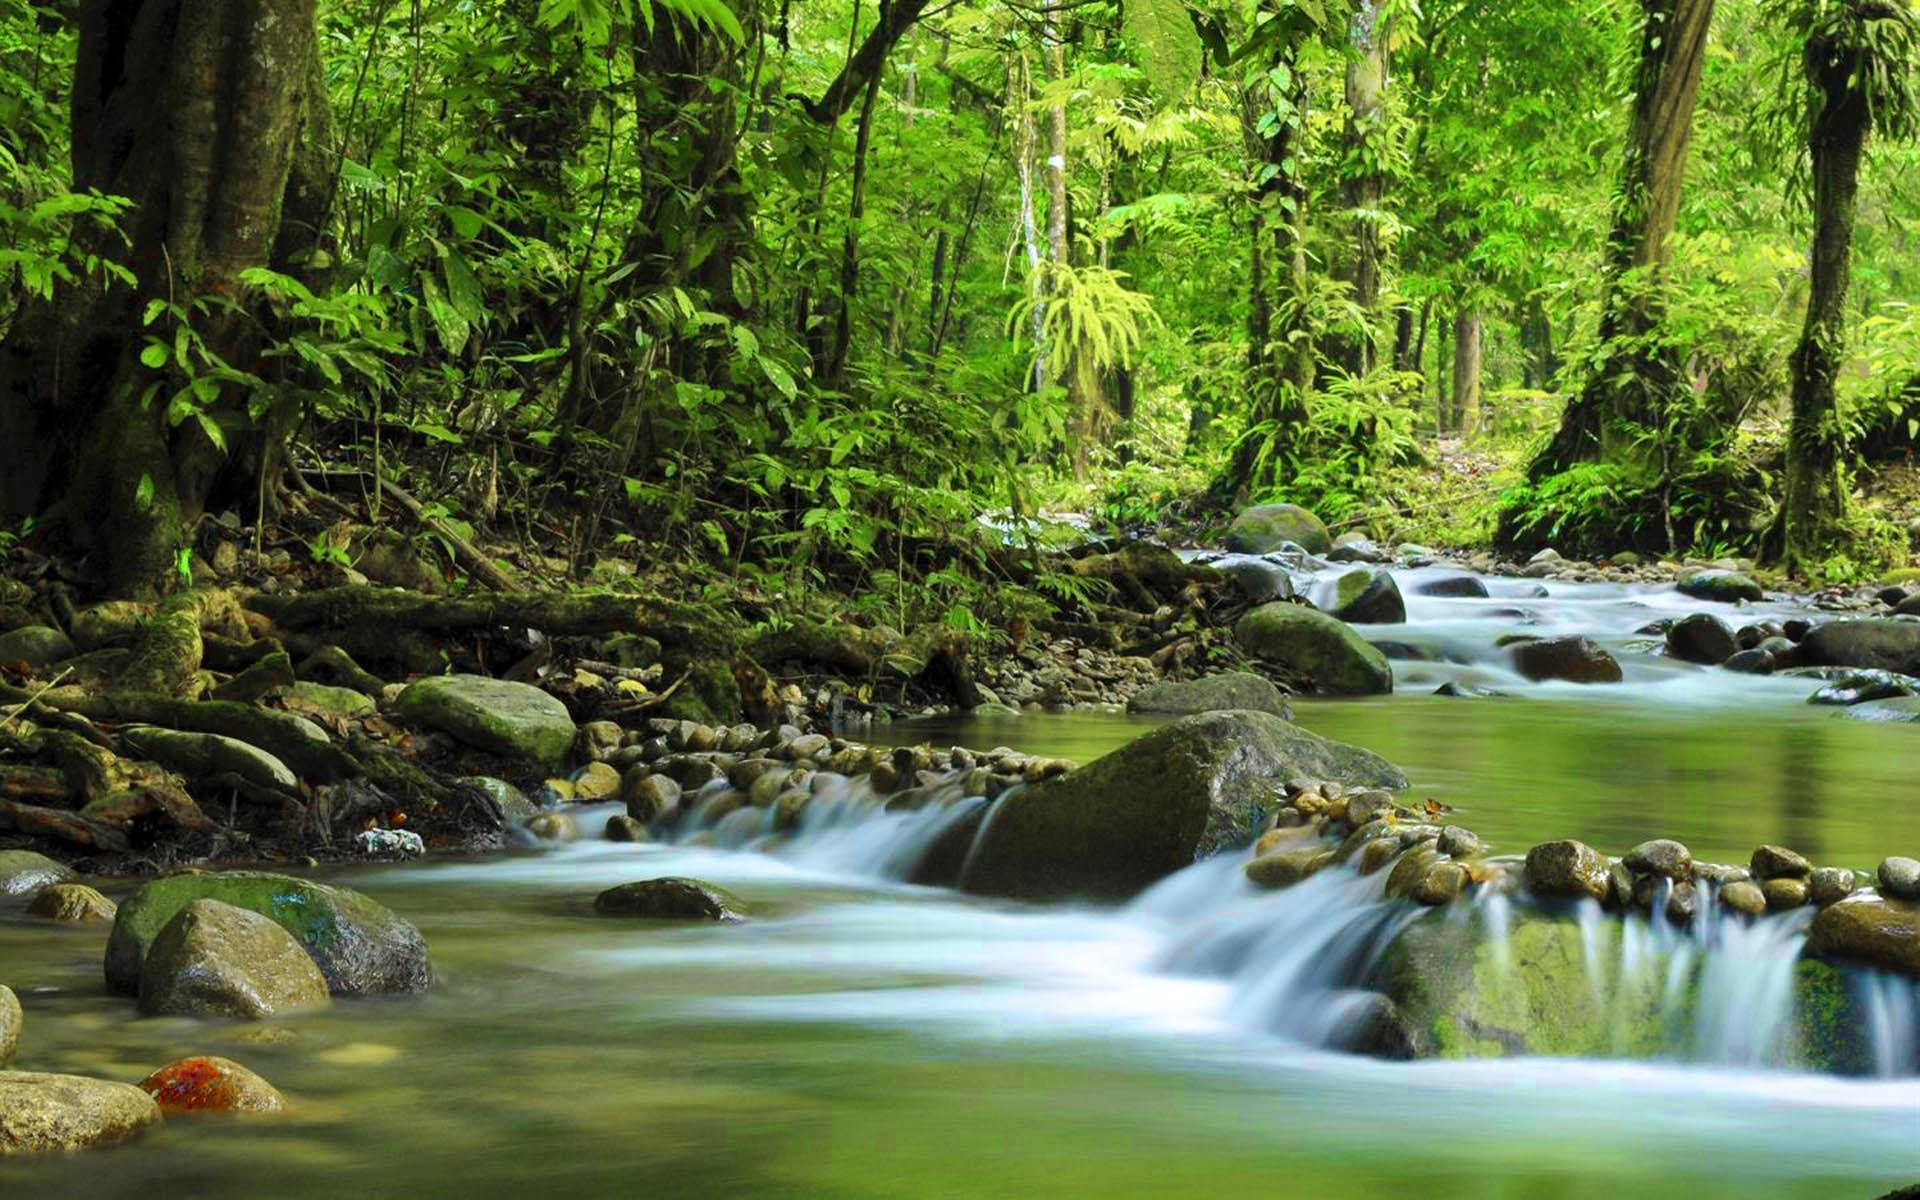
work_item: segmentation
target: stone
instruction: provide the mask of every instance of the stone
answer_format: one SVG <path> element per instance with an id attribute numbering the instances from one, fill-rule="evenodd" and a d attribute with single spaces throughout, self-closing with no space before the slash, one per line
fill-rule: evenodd
<path id="1" fill-rule="evenodd" d="M 1675 622 L 1666 632 L 1666 648 L 1669 656 L 1687 662 L 1705 665 L 1718 665 L 1733 656 L 1739 650 L 1733 630 L 1718 617 L 1705 613 L 1696 613 Z"/>
<path id="2" fill-rule="evenodd" d="M 1385 895 L 1390 899 L 1410 898 L 1429 873 L 1442 859 L 1432 843 L 1422 843 L 1409 848 L 1397 859 L 1389 872 L 1384 888 Z"/>
<path id="3" fill-rule="evenodd" d="M 1402 624 L 1407 618 L 1405 603 L 1395 580 L 1389 572 L 1368 570 L 1363 568 L 1343 574 L 1335 582 L 1335 593 L 1330 612 L 1339 619 L 1354 624 Z"/>
<path id="4" fill-rule="evenodd" d="M 539 689 L 526 684 L 471 675 L 426 677 L 406 687 L 393 707 L 397 717 L 437 729 L 471 746 L 503 758 L 554 768 L 564 765 L 578 733 L 563 703 Z"/>
<path id="5" fill-rule="evenodd" d="M 1480 838 L 1471 831 L 1459 826 L 1450 825 L 1443 828 L 1438 841 L 1438 849 L 1444 854 L 1457 859 L 1469 858 L 1481 853 L 1482 845 Z"/>
<path id="6" fill-rule="evenodd" d="M 1717 569 L 1697 572 L 1681 578 L 1676 585 L 1678 591 L 1691 598 L 1732 604 L 1742 601 L 1759 601 L 1764 599 L 1764 591 L 1756 581 L 1737 571 Z"/>
<path id="7" fill-rule="evenodd" d="M 51 884 L 40 890 L 29 904 L 27 912 L 31 915 L 64 923 L 112 922 L 117 912 L 116 906 L 99 891 L 86 885 L 74 883 Z"/>
<path id="8" fill-rule="evenodd" d="M 1284 695 L 1271 681 L 1249 672 L 1225 672 L 1186 682 L 1164 682 L 1151 685 L 1136 693 L 1128 703 L 1128 711 L 1141 714 L 1184 716 L 1208 712 L 1239 709 L 1266 712 L 1288 720 L 1292 720 L 1292 711 Z"/>
<path id="9" fill-rule="evenodd" d="M 622 746 L 625 732 L 617 722 L 603 720 L 588 722 L 580 727 L 577 740 L 577 747 L 580 757 L 591 762 L 604 763 Z"/>
<path id="10" fill-rule="evenodd" d="M 1248 654 L 1268 664 L 1297 691 L 1336 695 L 1366 695 L 1391 693 L 1394 675 L 1385 655 L 1344 622 L 1306 606 L 1288 603 L 1272 603 L 1256 608 L 1241 618 L 1235 629 L 1236 640 Z"/>
<path id="11" fill-rule="evenodd" d="M 140 974 L 139 1007 L 149 1014 L 225 1017 L 256 1021 L 326 1006 L 330 1001 L 327 983 L 313 960 L 287 931 L 266 916 L 214 900 L 200 898 L 182 908 L 151 942 Z"/>
<path id="12" fill-rule="evenodd" d="M 1830 621 L 1811 629 L 1799 640 L 1798 663 L 1809 666 L 1838 666 L 1889 671 L 1908 676 L 1920 676 L 1920 623 L 1881 618 Z"/>
<path id="13" fill-rule="evenodd" d="M 1806 879 L 1785 876 L 1767 879 L 1760 886 L 1769 911 L 1782 911 L 1800 907 L 1807 903 L 1809 888 Z"/>
<path id="14" fill-rule="evenodd" d="M 1696 885 L 1690 881 L 1675 882 L 1668 891 L 1664 908 L 1664 914 L 1668 922 L 1679 927 L 1690 925 L 1697 911 L 1698 899 Z"/>
<path id="15" fill-rule="evenodd" d="M 1838 715 L 1850 720 L 1886 723 L 1908 723 L 1920 721 L 1920 697 L 1903 697 L 1882 701 L 1874 701 L 1846 707 Z"/>
<path id="16" fill-rule="evenodd" d="M 1379 564 L 1391 561 L 1391 557 L 1374 542 L 1356 531 L 1351 531 L 1336 538 L 1333 547 L 1325 556 L 1328 561 L 1336 563 L 1356 563 Z"/>
<path id="17" fill-rule="evenodd" d="M 23 1024 L 23 1011 L 16 994 L 4 984 L 0 984 L 0 1069 L 4 1069 L 13 1062 Z"/>
<path id="18" fill-rule="evenodd" d="M 1810 902 L 1823 907 L 1835 903 L 1853 893 L 1857 885 L 1855 873 L 1849 868 L 1820 867 L 1813 870 L 1808 881 Z"/>
<path id="19" fill-rule="evenodd" d="M 1372 753 L 1323 738 L 1267 713 L 1232 711 L 1183 718 L 1150 732 L 1081 769 L 1002 795 L 976 841 L 958 885 L 971 893 L 1032 899 L 1128 897 L 1195 860 L 1251 841 L 1267 813 L 1279 806 L 1283 780 L 1302 778 L 1332 780 L 1353 788 L 1404 789 L 1407 779 L 1398 769 Z"/>
<path id="20" fill-rule="evenodd" d="M 1428 906 L 1439 906 L 1449 904 L 1458 899 L 1470 881 L 1467 869 L 1457 862 L 1442 862 L 1432 866 L 1411 893 L 1411 899 L 1420 904 Z"/>
<path id="21" fill-rule="evenodd" d="M 197 1056 L 176 1061 L 150 1074 L 139 1086 L 167 1115 L 206 1112 L 261 1114 L 281 1111 L 287 1106 L 283 1095 L 262 1077 L 236 1061 L 216 1056 Z"/>
<path id="22" fill-rule="evenodd" d="M 648 823 L 670 816 L 678 810 L 683 795 L 681 786 L 669 776 L 652 772 L 645 765 L 630 768 L 623 779 L 621 795 L 629 815 L 637 820 Z"/>
<path id="23" fill-rule="evenodd" d="M 24 850 L 0 850 L 0 898 L 32 896 L 50 884 L 66 882 L 75 878 L 75 873 L 65 865 L 42 854 Z"/>
<path id="24" fill-rule="evenodd" d="M 640 843 L 650 841 L 651 836 L 646 824 L 625 813 L 618 813 L 609 817 L 604 830 L 604 836 L 607 841 L 622 843 Z"/>
<path id="25" fill-rule="evenodd" d="M 1718 897 L 1721 903 L 1731 910 L 1749 917 L 1758 917 L 1767 911 L 1768 903 L 1765 894 L 1760 886 L 1745 880 L 1738 880 L 1727 884 L 1719 890 Z"/>
<path id="26" fill-rule="evenodd" d="M 80 652 L 70 638 L 61 630 L 47 626 L 29 625 L 0 635 L 0 664 L 23 664 L 35 668 L 46 667 L 76 656 Z"/>
<path id="27" fill-rule="evenodd" d="M 0 1071 L 0 1158 L 23 1154 L 72 1151 L 122 1141 L 161 1120 L 161 1111 L 150 1096 L 132 1085 L 69 1075 Z"/>
<path id="28" fill-rule="evenodd" d="M 596 802 L 616 797 L 622 790 L 621 774 L 605 762 L 595 761 L 583 768 L 573 780 L 574 800 L 584 803 Z"/>
<path id="29" fill-rule="evenodd" d="M 1417 596 L 1447 598 L 1489 598 L 1489 593 L 1485 584 L 1479 577 L 1468 574 L 1455 574 L 1425 581 L 1413 586 L 1413 593 Z"/>
<path id="30" fill-rule="evenodd" d="M 1749 866 L 1751 876 L 1759 881 L 1782 877 L 1805 878 L 1811 872 L 1811 865 L 1805 857 L 1790 849 L 1775 845 L 1763 845 L 1754 851 Z"/>
<path id="31" fill-rule="evenodd" d="M 1255 604 L 1293 599 L 1295 591 L 1291 576 L 1283 567 L 1259 558 L 1246 557 L 1234 559 L 1218 564 L 1217 569 L 1234 581 L 1245 599 Z"/>
<path id="32" fill-rule="evenodd" d="M 1243 872 L 1248 881 L 1261 888 L 1274 889 L 1288 887 L 1307 878 L 1320 868 L 1327 853 L 1325 847 L 1316 842 L 1301 846 L 1294 846 L 1254 858 L 1245 865 Z"/>
<path id="33" fill-rule="evenodd" d="M 409 830 L 386 828 L 371 828 L 362 830 L 354 836 L 353 845 L 358 852 L 367 857 L 387 859 L 402 859 L 423 857 L 426 852 L 425 842 L 420 835 Z"/>
<path id="34" fill-rule="evenodd" d="M 1862 894 L 1855 895 L 1821 909 L 1809 931 L 1808 952 L 1823 958 L 1901 972 L 1910 976 L 1920 975 L 1920 904 Z"/>
<path id="35" fill-rule="evenodd" d="M 539 813 L 538 806 L 519 789 L 503 780 L 487 776 L 469 776 L 463 781 L 484 793 L 500 810 L 502 816 L 508 824 L 523 824 Z"/>
<path id="36" fill-rule="evenodd" d="M 282 696 L 290 708 L 333 715 L 350 719 L 371 716 L 377 712 L 377 706 L 372 698 L 349 688 L 327 685 L 306 681 L 299 681 L 283 689 Z"/>
<path id="37" fill-rule="evenodd" d="M 546 811 L 539 813 L 527 821 L 524 826 L 528 833 L 540 840 L 558 843 L 571 843 L 579 838 L 579 825 L 570 813 Z"/>
<path id="38" fill-rule="evenodd" d="M 120 737 L 133 752 L 193 780 L 208 779 L 231 774 L 260 786 L 287 793 L 298 792 L 298 779 L 280 758 L 238 739 L 215 734 L 177 731 L 146 725 L 129 725 L 120 729 Z"/>
<path id="39" fill-rule="evenodd" d="M 1520 642 L 1511 646 L 1510 652 L 1516 668 L 1525 678 L 1535 682 L 1558 680 L 1582 684 L 1619 683 L 1623 677 L 1619 663 L 1612 655 L 1590 639 L 1583 637 L 1561 637 Z"/>
<path id="40" fill-rule="evenodd" d="M 1230 525 L 1222 542 L 1228 551 L 1246 554 L 1265 554 L 1279 550 L 1289 542 L 1312 554 L 1324 555 L 1332 550 L 1332 540 L 1324 524 L 1313 513 L 1296 505 L 1280 503 L 1255 506 L 1240 513 Z"/>
<path id="41" fill-rule="evenodd" d="M 1575 840 L 1562 840 L 1540 844 L 1529 850 L 1525 860 L 1525 884 L 1535 895 L 1551 898 L 1591 898 L 1597 901 L 1605 899 L 1609 891 L 1608 863 L 1605 857 L 1591 847 Z"/>
<path id="42" fill-rule="evenodd" d="M 744 919 L 745 906 L 738 898 L 726 890 L 699 880 L 680 877 L 663 877 L 619 885 L 601 892 L 594 901 L 595 912 L 605 916 L 690 921 L 730 922 Z"/>
<path id="43" fill-rule="evenodd" d="M 1903 856 L 1891 856 L 1882 860 L 1877 869 L 1876 876 L 1879 889 L 1885 896 L 1903 900 L 1920 900 L 1920 861 Z"/>
<path id="44" fill-rule="evenodd" d="M 318 966 L 334 996 L 422 992 L 432 981 L 425 941 L 415 927 L 369 897 L 349 889 L 273 873 L 238 871 L 166 876 L 146 884 L 121 904 L 107 943 L 104 969 L 110 989 L 129 994 L 139 990 L 143 964 L 153 941 L 181 910 L 200 898 L 216 900 L 266 916 L 288 931 Z"/>
<path id="45" fill-rule="evenodd" d="M 1686 880 L 1691 878 L 1693 861 L 1689 850 L 1683 843 L 1670 839 L 1655 839 L 1638 844 L 1623 857 L 1624 866 L 1637 873 L 1658 875 L 1671 880 Z"/>
<path id="46" fill-rule="evenodd" d="M 1724 669 L 1740 673 L 1763 675 L 1772 673 L 1776 665 L 1775 657 L 1766 650 L 1754 648 L 1737 651 L 1721 664 Z"/>
<path id="47" fill-rule="evenodd" d="M 1865 670 L 1848 673 L 1827 683 L 1809 697 L 1808 703 L 1815 705 L 1847 707 L 1867 702 L 1912 697 L 1920 693 L 1920 681 L 1911 677 L 1880 670 Z"/>

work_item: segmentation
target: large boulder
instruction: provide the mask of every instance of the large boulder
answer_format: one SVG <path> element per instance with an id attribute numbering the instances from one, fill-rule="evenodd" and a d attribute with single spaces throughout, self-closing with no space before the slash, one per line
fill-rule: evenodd
<path id="1" fill-rule="evenodd" d="M 1516 669 L 1522 676 L 1535 682 L 1556 680 L 1584 684 L 1618 683 L 1623 677 L 1621 666 L 1611 654 L 1588 638 L 1575 636 L 1549 639 L 1536 639 L 1519 642 L 1510 647 Z"/>
<path id="2" fill-rule="evenodd" d="M 1666 646 L 1669 656 L 1687 662 L 1705 665 L 1717 665 L 1728 660 L 1739 648 L 1733 630 L 1719 618 L 1709 613 L 1696 613 L 1679 620 L 1669 627 L 1666 634 Z"/>
<path id="3" fill-rule="evenodd" d="M 1742 601 L 1761 601 L 1764 597 L 1764 591 L 1756 581 L 1739 572 L 1717 569 L 1697 572 L 1682 578 L 1676 585 L 1678 591 L 1692 598 L 1727 603 L 1736 603 Z"/>
<path id="4" fill-rule="evenodd" d="M 1235 628 L 1236 639 L 1248 654 L 1267 663 L 1299 691 L 1338 695 L 1386 694 L 1393 690 L 1393 673 L 1385 654 L 1345 623 L 1304 605 L 1274 602 L 1255 609 L 1243 616 Z"/>
<path id="5" fill-rule="evenodd" d="M 23 1012 L 15 993 L 4 984 L 0 984 L 0 1068 L 5 1068 L 13 1061 L 23 1023 Z"/>
<path id="6" fill-rule="evenodd" d="M 1141 714 L 1181 716 L 1234 709 L 1260 711 L 1291 720 L 1292 714 L 1283 694 L 1271 681 L 1249 672 L 1226 672 L 1190 681 L 1157 683 L 1141 690 L 1129 701 L 1128 711 Z"/>
<path id="7" fill-rule="evenodd" d="M 1345 622 L 1359 624 L 1400 624 L 1406 622 L 1407 614 L 1404 599 L 1392 575 L 1385 571 L 1375 571 L 1362 568 L 1344 574 L 1336 580 L 1332 614 Z"/>
<path id="8" fill-rule="evenodd" d="M 17 629 L 0 635 L 0 664 L 23 663 L 30 667 L 43 667 L 77 656 L 78 650 L 65 633 L 52 627 L 32 625 Z"/>
<path id="9" fill-rule="evenodd" d="M 1311 553 L 1324 555 L 1332 550 L 1332 541 L 1326 526 L 1310 511 L 1295 505 L 1282 503 L 1261 505 L 1245 510 L 1235 518 L 1222 541 L 1229 551 L 1250 554 L 1264 554 L 1279 550 L 1287 543 L 1292 543 Z"/>
<path id="10" fill-rule="evenodd" d="M 70 1151 L 121 1141 L 161 1119 L 159 1107 L 144 1091 L 130 1085 L 70 1075 L 0 1071 L 0 1157 L 23 1154 Z"/>
<path id="11" fill-rule="evenodd" d="M 1814 627 L 1800 643 L 1795 661 L 1806 666 L 1838 666 L 1884 670 L 1905 675 L 1920 675 L 1920 622 L 1868 618 L 1830 622 Z"/>
<path id="12" fill-rule="evenodd" d="M 1809 930 L 1808 952 L 1825 959 L 1854 962 L 1920 977 L 1920 903 L 1856 894 L 1822 909 Z"/>
<path id="13" fill-rule="evenodd" d="M 531 685 L 471 675 L 451 675 L 422 679 L 406 687 L 394 704 L 395 713 L 401 718 L 440 730 L 471 746 L 508 759 L 557 768 L 565 764 L 578 730 L 563 703 Z"/>
<path id="14" fill-rule="evenodd" d="M 1351 788 L 1405 788 L 1407 781 L 1398 769 L 1370 752 L 1322 738 L 1265 712 L 1229 711 L 1184 718 L 1152 732 L 1078 770 L 1003 795 L 986 818 L 966 862 L 959 884 L 967 892 L 1040 900 L 1071 898 L 1122 900 L 1202 857 L 1251 840 L 1266 812 L 1280 805 L 1280 784 L 1295 777 L 1337 781 Z"/>
<path id="15" fill-rule="evenodd" d="M 143 964 L 156 937 L 182 909 L 199 899 L 213 899 L 269 917 L 292 935 L 320 969 L 333 995 L 356 995 L 419 992 L 432 981 L 425 941 L 417 929 L 372 899 L 355 891 L 261 871 L 171 875 L 148 883 L 121 904 L 106 949 L 105 972 L 109 988 L 130 994 L 139 990 Z"/>
<path id="16" fill-rule="evenodd" d="M 314 961 L 286 930 L 264 915 L 215 900 L 198 899 L 182 908 L 154 939 L 142 968 L 138 1001 L 142 1011 L 155 1014 L 226 1017 L 255 1020 L 326 1006 L 330 1001 L 327 983 Z"/>
<path id="17" fill-rule="evenodd" d="M 35 852 L 23 850 L 0 850 L 0 898 L 31 896 L 50 884 L 66 882 L 75 878 L 74 872 L 62 863 Z"/>

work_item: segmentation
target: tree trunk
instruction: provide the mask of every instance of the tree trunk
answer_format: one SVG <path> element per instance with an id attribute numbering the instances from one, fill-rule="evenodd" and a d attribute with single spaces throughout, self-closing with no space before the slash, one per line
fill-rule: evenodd
<path id="1" fill-rule="evenodd" d="M 1845 438 L 1836 411 L 1836 381 L 1845 356 L 1845 324 L 1858 172 L 1871 115 L 1849 68 L 1853 56 L 1825 54 L 1819 42 L 1809 44 L 1806 57 L 1809 82 L 1824 99 L 1809 128 L 1815 228 L 1811 250 L 1809 299 L 1802 335 L 1792 357 L 1791 417 L 1785 491 L 1775 534 L 1783 564 L 1790 570 L 1801 570 L 1827 556 L 1841 532 L 1849 506 L 1843 466 L 1846 456 Z"/>
<path id="2" fill-rule="evenodd" d="M 1364 315 L 1369 327 L 1341 337 L 1335 357 L 1351 374 L 1364 375 L 1374 369 L 1376 352 L 1371 326 L 1379 298 L 1382 254 L 1379 215 L 1386 179 L 1378 161 L 1384 149 L 1384 106 L 1389 64 L 1384 0 L 1360 0 L 1351 14 L 1349 58 L 1345 79 L 1347 114 L 1344 141 L 1347 160 L 1341 195 L 1352 224 L 1353 254 L 1346 277 L 1352 288 L 1352 300 Z"/>
<path id="3" fill-rule="evenodd" d="M 1454 330 L 1453 381 L 1453 399 L 1454 427 L 1468 437 L 1477 432 L 1480 420 L 1483 343 L 1483 325 L 1477 306 L 1463 305 L 1456 314 Z"/>
<path id="4" fill-rule="evenodd" d="M 853 308 L 857 297 L 859 277 L 859 235 L 864 216 L 866 187 L 872 127 L 883 72 L 876 70 L 869 77 L 858 120 L 847 226 L 843 244 L 842 264 L 835 310 L 835 335 L 825 379 L 828 388 L 844 391 L 850 350 Z M 890 7 L 889 0 L 880 0 L 880 19 L 882 26 L 886 24 Z"/>
<path id="5" fill-rule="evenodd" d="M 1656 423 L 1681 375 L 1673 350 L 1658 344 L 1669 239 L 1676 221 L 1689 148 L 1693 116 L 1715 0 L 1642 0 L 1644 17 L 1635 83 L 1635 101 L 1604 269 L 1604 297 L 1599 335 L 1605 353 L 1578 396 L 1569 402 L 1556 436 L 1528 468 L 1535 482 L 1580 462 L 1609 456 L 1630 445 L 1634 427 Z"/>
<path id="6" fill-rule="evenodd" d="M 88 0 L 81 6 L 72 111 L 74 188 L 127 197 L 132 202 L 122 221 L 134 286 L 66 287 L 11 329 L 0 362 L 0 509 L 12 517 L 40 511 L 66 546 L 85 554 L 98 581 L 117 594 L 151 593 L 168 577 L 194 523 L 211 505 L 249 504 L 288 423 L 279 405 L 257 419 L 249 405 L 261 394 L 234 382 L 206 383 L 197 402 L 169 403 L 190 382 L 179 363 L 151 369 L 139 361 L 149 333 L 173 343 L 174 317 L 142 325 L 149 301 L 202 306 L 189 320 L 209 352 L 239 372 L 258 372 L 263 314 L 251 314 L 243 272 L 268 265 L 288 271 L 320 235 L 327 185 L 317 174 L 329 156 L 311 146 L 331 136 L 317 56 L 313 0 Z M 188 369 L 208 381 L 207 366 L 190 355 Z M 102 243 L 92 249 L 111 257 L 118 248 Z"/>

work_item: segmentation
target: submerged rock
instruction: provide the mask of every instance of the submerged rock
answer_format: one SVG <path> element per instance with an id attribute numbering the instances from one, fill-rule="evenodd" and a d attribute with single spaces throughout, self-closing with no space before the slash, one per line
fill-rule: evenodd
<path id="1" fill-rule="evenodd" d="M 1370 752 L 1322 738 L 1265 712 L 1231 711 L 1187 717 L 1154 731 L 1072 773 L 1004 794 L 986 818 L 959 883 L 965 892 L 1033 899 L 1123 899 L 1201 857 L 1252 839 L 1265 813 L 1281 805 L 1280 784 L 1294 778 L 1335 780 L 1349 787 L 1405 788 L 1407 780 L 1398 769 Z"/>
<path id="2" fill-rule="evenodd" d="M 601 892 L 595 899 L 594 908 L 600 915 L 670 920 L 728 922 L 744 919 L 745 906 L 738 898 L 726 890 L 700 880 L 680 877 L 663 877 L 619 885 Z"/>
<path id="3" fill-rule="evenodd" d="M 30 896 L 51 884 L 66 882 L 75 878 L 75 873 L 63 864 L 39 853 L 23 850 L 0 850 L 0 898 Z"/>
<path id="4" fill-rule="evenodd" d="M 1405 602 L 1392 575 L 1388 572 L 1360 569 L 1343 574 L 1336 580 L 1332 614 L 1342 620 L 1353 624 L 1402 624 L 1407 618 Z"/>
<path id="5" fill-rule="evenodd" d="M 108 922 L 114 919 L 118 909 L 107 897 L 92 887 L 75 883 L 52 884 L 40 890 L 29 904 L 27 912 L 31 915 L 64 923 L 83 923 Z"/>
<path id="6" fill-rule="evenodd" d="M 561 701 L 530 685 L 478 676 L 456 675 L 424 678 L 408 686 L 395 703 L 394 711 L 402 718 L 438 729 L 465 743 L 498 756 L 553 768 L 564 764 L 578 734 L 574 722 Z"/>
<path id="7" fill-rule="evenodd" d="M 1129 701 L 1128 710 L 1133 713 L 1182 716 L 1235 709 L 1267 712 L 1291 721 L 1292 713 L 1283 694 L 1271 681 L 1249 672 L 1227 672 L 1185 682 L 1164 682 L 1144 688 Z"/>
<path id="8" fill-rule="evenodd" d="M 1479 577 L 1468 574 L 1457 574 L 1426 581 L 1416 585 L 1413 589 L 1415 595 L 1431 597 L 1460 598 L 1489 598 L 1489 592 L 1485 584 Z"/>
<path id="9" fill-rule="evenodd" d="M 69 1151 L 121 1141 L 162 1119 L 160 1109 L 144 1091 L 131 1085 L 69 1075 L 0 1071 L 0 1157 L 22 1154 Z"/>
<path id="10" fill-rule="evenodd" d="M 1920 691 L 1916 686 L 1920 681 L 1908 676 L 1880 670 L 1864 670 L 1849 673 L 1828 683 L 1810 696 L 1808 702 L 1815 705 L 1848 707 L 1865 702 L 1913 697 Z"/>
<path id="11" fill-rule="evenodd" d="M 1583 637 L 1562 637 L 1516 642 L 1511 647 L 1512 658 L 1519 673 L 1533 682 L 1557 680 L 1583 684 L 1619 683 L 1623 677 L 1619 663 L 1611 654 L 1590 639 Z"/>
<path id="12" fill-rule="evenodd" d="M 205 1112 L 271 1113 L 285 1109 L 286 1103 L 281 1093 L 263 1078 L 248 1068 L 232 1060 L 215 1056 L 197 1056 L 176 1061 L 154 1072 L 140 1083 L 140 1090 L 153 1098 L 163 1112 L 170 1114 Z"/>
<path id="13" fill-rule="evenodd" d="M 263 871 L 171 875 L 148 883 L 121 905 L 106 947 L 105 970 L 108 986 L 127 994 L 139 989 L 143 963 L 154 940 L 176 914 L 197 899 L 213 899 L 269 917 L 292 935 L 320 969 L 333 995 L 422 992 L 432 980 L 426 945 L 418 930 L 372 899 L 356 891 Z"/>
<path id="14" fill-rule="evenodd" d="M 1255 609 L 1242 617 L 1235 629 L 1236 639 L 1249 654 L 1272 665 L 1280 675 L 1303 691 L 1337 695 L 1385 694 L 1393 691 L 1393 671 L 1385 655 L 1344 622 L 1306 606 L 1275 602 Z"/>
<path id="15" fill-rule="evenodd" d="M 314 961 L 286 930 L 264 915 L 210 899 L 198 899 L 182 908 L 153 940 L 142 966 L 138 1005 L 146 1013 L 262 1020 L 283 1014 L 327 1006 L 331 1002 L 326 982 Z"/>
<path id="16" fill-rule="evenodd" d="M 1247 509 L 1235 518 L 1222 541 L 1228 551 L 1249 554 L 1264 554 L 1279 550 L 1291 542 L 1310 553 L 1324 555 L 1332 550 L 1332 540 L 1324 524 L 1310 511 L 1292 504 L 1266 504 Z"/>

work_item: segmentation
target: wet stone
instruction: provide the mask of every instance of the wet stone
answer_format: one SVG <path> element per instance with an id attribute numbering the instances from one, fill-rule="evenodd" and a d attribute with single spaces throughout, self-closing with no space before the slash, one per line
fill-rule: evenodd
<path id="1" fill-rule="evenodd" d="M 1765 881 L 1761 886 L 1769 911 L 1785 911 L 1803 906 L 1808 901 L 1809 885 L 1805 879 L 1790 877 L 1775 877 Z"/>
<path id="2" fill-rule="evenodd" d="M 1903 856 L 1889 856 L 1881 862 L 1876 873 L 1879 890 L 1888 897 L 1903 900 L 1920 900 L 1920 861 Z"/>
<path id="3" fill-rule="evenodd" d="M 1442 829 L 1437 846 L 1441 852 L 1457 859 L 1471 857 L 1479 853 L 1482 848 L 1481 840 L 1472 831 L 1459 826 L 1449 825 Z"/>
<path id="4" fill-rule="evenodd" d="M 1459 898 L 1469 882 L 1469 874 L 1465 867 L 1455 862 L 1442 862 L 1431 868 L 1412 892 L 1412 899 L 1421 904 L 1429 906 L 1439 906 L 1448 904 Z"/>
<path id="5" fill-rule="evenodd" d="M 1609 891 L 1608 863 L 1605 857 L 1591 847 L 1574 840 L 1560 840 L 1535 846 L 1526 855 L 1525 876 L 1529 890 L 1544 897 L 1605 899 Z"/>
<path id="6" fill-rule="evenodd" d="M 1692 861 L 1691 853 L 1685 845 L 1672 839 L 1654 839 L 1640 844 L 1628 852 L 1622 860 L 1630 870 L 1640 873 L 1658 875 L 1671 880 L 1686 880 L 1691 877 Z"/>
<path id="7" fill-rule="evenodd" d="M 1750 870 L 1754 879 L 1763 881 L 1775 878 L 1804 878 L 1811 873 L 1811 865 L 1805 857 L 1790 849 L 1775 845 L 1763 845 L 1754 851 L 1750 864 Z"/>
<path id="8" fill-rule="evenodd" d="M 1809 900 L 1822 908 L 1835 903 L 1851 894 L 1856 889 L 1856 875 L 1850 868 L 1821 867 L 1815 869 L 1809 877 Z"/>
<path id="9" fill-rule="evenodd" d="M 1719 893 L 1719 900 L 1727 908 L 1750 917 L 1757 917 L 1768 910 L 1767 897 L 1759 886 L 1749 881 L 1735 881 L 1722 888 Z"/>

